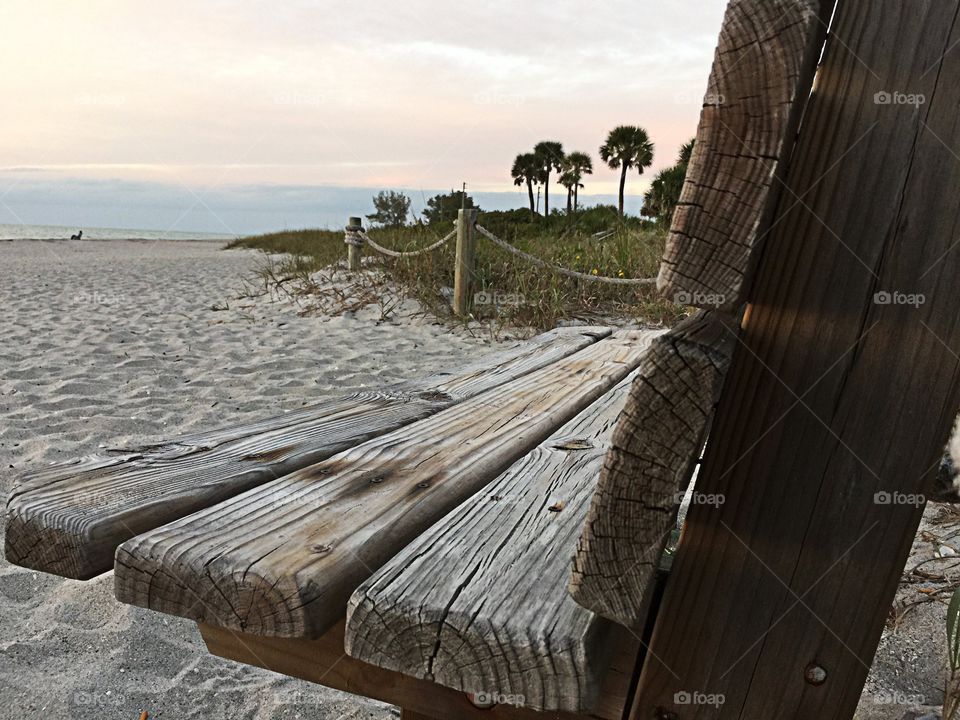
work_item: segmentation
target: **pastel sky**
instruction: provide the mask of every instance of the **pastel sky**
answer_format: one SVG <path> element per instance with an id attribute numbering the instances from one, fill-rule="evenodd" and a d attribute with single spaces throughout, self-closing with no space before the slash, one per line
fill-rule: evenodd
<path id="1" fill-rule="evenodd" d="M 616 124 L 639 124 L 649 130 L 657 149 L 653 171 L 673 163 L 678 147 L 694 133 L 726 0 L 636 0 L 466 3 L 414 0 L 401 2 L 168 0 L 148 3 L 137 0 L 4 0 L 0 7 L 0 88 L 4 101 L 0 121 L 0 192 L 27 175 L 30 188 L 60 181 L 124 181 L 221 192 L 234 187 L 450 188 L 464 182 L 475 192 L 508 192 L 523 201 L 509 179 L 511 159 L 541 139 L 560 140 L 567 150 L 583 150 L 594 156 L 607 131 Z M 598 166 L 583 194 L 607 195 L 616 192 L 616 172 Z M 646 179 L 632 180 L 629 192 L 642 193 Z"/>

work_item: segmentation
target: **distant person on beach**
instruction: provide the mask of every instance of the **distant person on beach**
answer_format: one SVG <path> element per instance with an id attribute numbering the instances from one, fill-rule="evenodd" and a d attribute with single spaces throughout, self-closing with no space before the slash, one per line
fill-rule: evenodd
<path id="1" fill-rule="evenodd" d="M 73 240 L 78 240 L 82 239 L 83 230 L 79 230 L 77 234 L 72 235 L 70 239 Z"/>

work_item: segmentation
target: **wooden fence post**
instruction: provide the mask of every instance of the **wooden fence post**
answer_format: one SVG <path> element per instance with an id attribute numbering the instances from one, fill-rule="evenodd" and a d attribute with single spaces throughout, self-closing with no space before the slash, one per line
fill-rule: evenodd
<path id="1" fill-rule="evenodd" d="M 361 269 L 362 247 L 352 243 L 348 243 L 348 269 L 351 271 L 358 271 Z M 348 232 L 352 231 L 356 232 L 362 230 L 362 219 L 358 217 L 350 217 L 346 229 Z"/>
<path id="2" fill-rule="evenodd" d="M 471 311 L 475 253 L 475 225 L 478 211 L 474 209 L 460 209 L 458 213 L 453 310 L 457 316 L 466 316 Z"/>
<path id="3" fill-rule="evenodd" d="M 946 51 L 960 42 L 959 1 L 921 2 L 904 14 L 900 0 L 839 0 L 823 60 L 749 296 L 750 303 L 716 413 L 694 500 L 655 625 L 631 717 L 635 720 L 807 720 L 849 720 L 854 714 L 923 510 L 923 494 L 933 478 L 960 401 L 960 318 L 957 311 L 960 252 L 955 246 L 960 215 L 954 191 L 960 181 L 960 54 Z M 726 55 L 735 64 L 750 47 L 742 44 Z M 746 156 L 756 152 L 740 138 L 730 140 Z M 764 56 L 742 57 L 763 72 Z M 736 184 L 727 190 L 739 201 Z"/>

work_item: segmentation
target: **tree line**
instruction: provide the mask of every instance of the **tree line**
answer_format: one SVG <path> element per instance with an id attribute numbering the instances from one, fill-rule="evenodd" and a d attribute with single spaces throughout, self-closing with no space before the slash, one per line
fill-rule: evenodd
<path id="1" fill-rule="evenodd" d="M 532 151 L 518 154 L 510 170 L 515 186 L 526 187 L 531 216 L 538 215 L 534 194 L 534 186 L 543 188 L 544 216 L 550 215 L 550 184 L 552 175 L 566 191 L 566 211 L 569 216 L 578 211 L 578 195 L 585 177 L 594 173 L 593 161 L 589 154 L 577 151 L 566 153 L 560 141 L 543 141 L 536 144 Z M 623 219 L 626 181 L 630 170 L 635 169 L 640 176 L 653 162 L 655 148 L 646 130 L 638 126 L 620 125 L 610 131 L 599 149 L 600 159 L 610 168 L 619 171 L 618 216 Z M 644 196 L 643 215 L 668 225 L 679 200 L 694 144 L 693 139 L 682 146 L 676 164 L 658 172 Z M 383 191 L 373 198 L 375 213 L 366 216 L 370 221 L 386 226 L 397 227 L 406 223 L 411 201 L 405 194 L 393 191 Z M 460 207 L 476 208 L 473 199 L 458 190 L 432 197 L 423 211 L 423 221 L 428 223 L 443 219 Z"/>
<path id="2" fill-rule="evenodd" d="M 567 189 L 567 213 L 576 212 L 578 208 L 578 190 L 583 187 L 583 177 L 593 173 L 593 163 L 590 156 L 583 152 L 565 153 L 562 144 L 556 141 L 544 141 L 536 144 L 531 152 L 517 154 L 510 173 L 516 186 L 526 186 L 531 214 L 537 214 L 534 196 L 534 186 L 543 186 L 544 215 L 550 215 L 549 195 L 551 174 L 557 172 L 559 184 Z M 623 218 L 626 181 L 630 170 L 635 168 L 640 176 L 653 162 L 655 148 L 646 130 L 642 127 L 622 125 L 612 129 L 599 149 L 600 158 L 610 169 L 619 170 L 618 215 Z M 658 172 L 644 197 L 643 215 L 668 223 L 679 199 L 694 144 L 692 140 L 682 147 L 676 165 Z"/>
<path id="3" fill-rule="evenodd" d="M 522 153 L 516 156 L 511 172 L 515 185 L 527 187 L 530 213 L 537 214 L 533 189 L 536 184 L 544 189 L 544 215 L 549 216 L 549 191 L 551 174 L 557 171 L 559 183 L 567 189 L 567 212 L 576 212 L 578 205 L 578 190 L 583 187 L 583 177 L 593 173 L 592 158 L 586 153 L 577 151 L 566 154 L 561 143 L 556 141 L 543 141 L 536 144 L 531 152 Z M 622 219 L 624 211 L 624 195 L 626 176 L 629 169 L 636 167 L 641 175 L 653 162 L 654 146 L 644 128 L 623 125 L 613 129 L 600 149 L 600 157 L 609 167 L 621 170 L 618 211 Z"/>

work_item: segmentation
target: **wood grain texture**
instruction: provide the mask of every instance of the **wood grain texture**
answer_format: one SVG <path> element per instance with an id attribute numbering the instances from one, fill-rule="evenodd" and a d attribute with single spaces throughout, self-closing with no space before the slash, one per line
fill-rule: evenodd
<path id="1" fill-rule="evenodd" d="M 7 503 L 6 558 L 14 564 L 83 580 L 112 568 L 115 548 L 129 538 L 331 456 L 343 450 L 427 416 L 562 359 L 611 334 L 606 328 L 570 328 L 553 331 L 456 369 L 374 391 L 336 398 L 272 419 L 184 437 L 177 440 L 132 450 L 119 450 L 47 468 L 26 477 L 12 492 Z"/>
<path id="2" fill-rule="evenodd" d="M 726 12 L 685 183 L 666 246 L 658 280 L 660 292 L 674 301 L 707 309 L 737 310 L 745 300 L 756 252 L 782 189 L 780 179 L 793 149 L 797 127 L 808 97 L 835 0 L 731 0 Z"/>
<path id="3" fill-rule="evenodd" d="M 343 615 L 351 592 L 411 540 L 533 448 L 637 367 L 650 332 L 615 334 L 563 360 L 448 409 L 210 508 L 128 541 L 117 550 L 115 569 L 116 595 L 122 601 L 205 622 L 263 635 L 317 637 Z"/>
<path id="4" fill-rule="evenodd" d="M 469 693 L 513 698 L 514 703 L 537 710 L 587 712 L 596 707 L 618 629 L 611 623 L 576 604 L 566 591 L 570 558 L 594 491 L 605 451 L 629 390 L 629 378 L 569 422 L 542 444 L 412 542 L 355 591 L 348 606 L 345 644 L 349 655 L 363 661 Z"/>
<path id="5" fill-rule="evenodd" d="M 586 608 L 630 628 L 642 628 L 647 619 L 655 572 L 675 524 L 681 497 L 688 484 L 705 441 L 710 417 L 718 400 L 733 349 L 736 327 L 732 319 L 719 313 L 702 311 L 654 341 L 643 361 L 604 462 L 597 488 L 575 554 L 569 589 L 574 599 Z"/>
<path id="6" fill-rule="evenodd" d="M 500 704 L 487 708 L 477 708 L 465 693 L 368 664 L 347 656 L 344 651 L 344 625 L 342 620 L 318 639 L 264 637 L 201 624 L 199 628 L 208 649 L 212 654 L 347 692 L 393 704 L 441 720 L 575 720 L 579 718 L 592 718 L 596 720 L 621 720 L 629 704 L 637 660 L 635 641 L 629 636 L 620 635 L 614 639 L 613 660 L 604 681 L 602 700 L 594 714 L 576 715 L 564 712 L 540 712 L 508 704 Z"/>
<path id="7" fill-rule="evenodd" d="M 758 270 L 754 296 L 718 407 L 697 488 L 727 496 L 721 507 L 692 506 L 651 642 L 652 659 L 645 665 L 632 717 L 737 720 L 760 718 L 847 720 L 852 719 L 924 507 L 919 496 L 933 479 L 960 402 L 960 317 L 958 305 L 960 210 L 955 197 L 960 180 L 960 63 L 957 1 L 841 0 L 815 91 L 805 117 L 787 184 L 807 204 L 790 209 L 772 234 Z M 674 704 L 677 692 L 724 695 L 723 706 Z M 824 669 L 825 681 L 817 686 L 804 679 L 810 665 Z M 882 102 L 894 92 L 923 96 L 923 102 Z"/>

